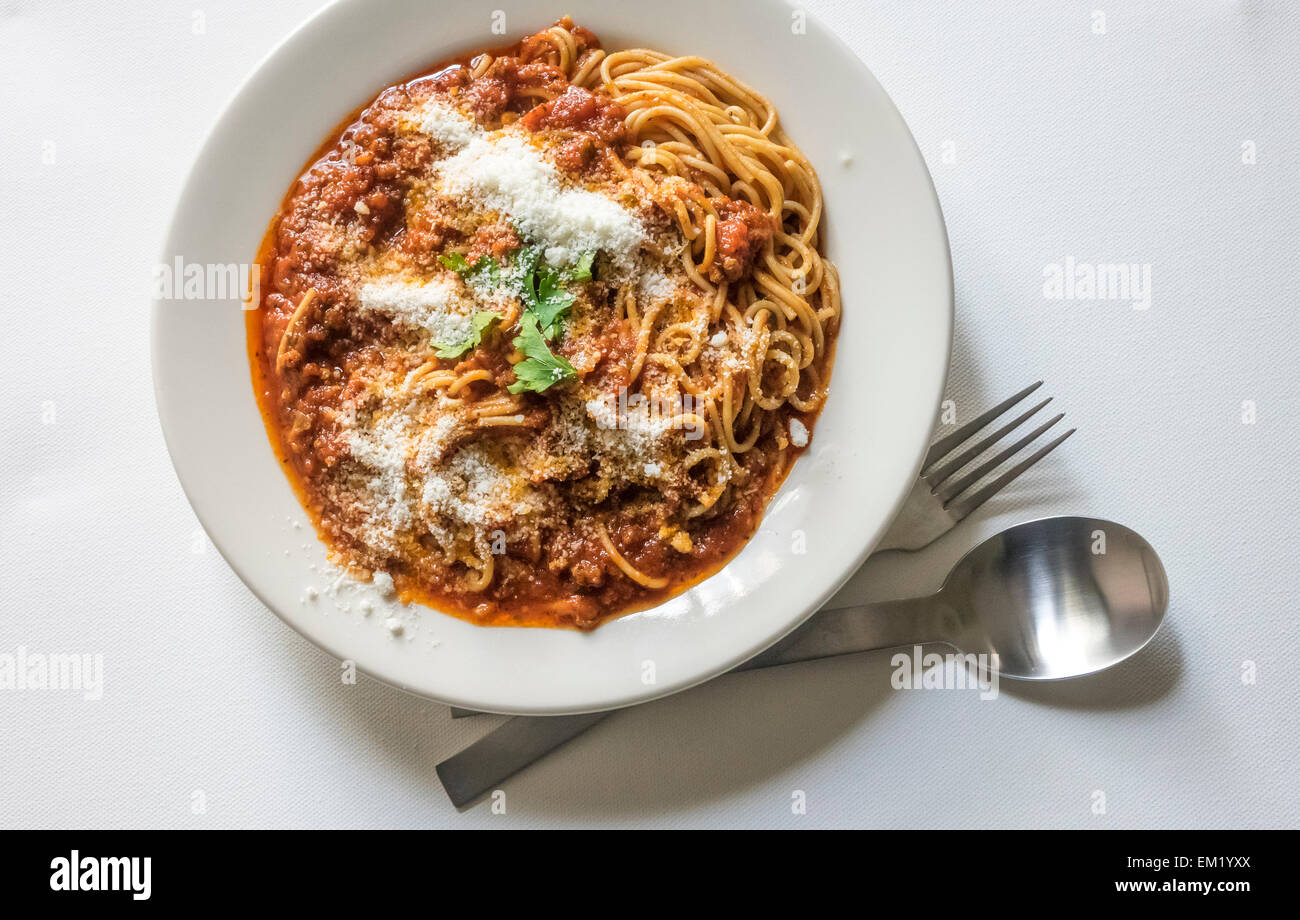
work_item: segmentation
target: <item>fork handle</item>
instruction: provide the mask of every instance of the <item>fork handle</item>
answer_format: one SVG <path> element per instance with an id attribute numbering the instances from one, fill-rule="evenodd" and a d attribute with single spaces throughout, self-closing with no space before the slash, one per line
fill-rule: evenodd
<path id="1" fill-rule="evenodd" d="M 873 554 L 892 550 L 915 551 L 925 547 L 953 528 L 956 523 L 931 493 L 931 487 L 924 478 L 918 478 L 903 505 L 879 543 L 873 549 Z"/>

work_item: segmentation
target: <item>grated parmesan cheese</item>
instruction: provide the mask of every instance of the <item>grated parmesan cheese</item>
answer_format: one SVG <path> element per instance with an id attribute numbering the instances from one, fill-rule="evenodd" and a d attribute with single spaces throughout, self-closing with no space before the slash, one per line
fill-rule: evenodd
<path id="1" fill-rule="evenodd" d="M 523 235 L 544 245 L 548 262 L 559 265 L 575 263 L 584 251 L 603 251 L 615 264 L 627 268 L 647 238 L 645 229 L 635 215 L 603 194 L 564 186 L 557 168 L 543 157 L 539 149 L 517 134 L 505 131 L 476 135 L 460 152 L 439 164 L 444 192 L 481 208 L 509 215 Z"/>
<path id="2" fill-rule="evenodd" d="M 677 284 L 660 269 L 648 269 L 643 272 L 638 280 L 638 292 L 641 302 L 649 304 L 662 303 L 671 299 L 676 290 Z"/>
<path id="3" fill-rule="evenodd" d="M 413 112 L 417 129 L 452 149 L 460 149 L 468 145 L 479 132 L 478 124 L 435 96 L 431 98 Z"/>
<path id="4" fill-rule="evenodd" d="M 620 405 L 616 398 L 606 397 L 589 400 L 586 404 L 587 413 L 599 430 L 622 434 L 631 442 L 635 449 L 646 451 L 653 449 L 655 443 L 673 428 L 674 419 L 670 416 L 655 414 L 650 411 L 648 400 L 626 400 L 626 405 Z"/>
<path id="5" fill-rule="evenodd" d="M 422 469 L 427 469 L 441 461 L 452 440 L 453 435 L 462 425 L 461 419 L 450 406 L 440 406 L 442 412 L 425 432 L 419 436 L 418 443 L 415 452 L 415 465 Z"/>
<path id="6" fill-rule="evenodd" d="M 392 280 L 363 284 L 358 292 L 358 304 L 363 311 L 384 314 L 399 324 L 428 331 L 432 341 L 439 343 L 452 343 L 464 340 L 470 333 L 474 305 L 461 296 L 454 283 L 443 276 L 426 283 Z"/>
<path id="7" fill-rule="evenodd" d="M 481 444 L 471 444 L 459 450 L 441 467 L 426 470 L 421 497 L 428 512 L 444 515 L 454 521 L 482 528 L 490 525 L 525 517 L 542 510 L 543 502 L 518 463 L 505 463 L 492 456 Z"/>
<path id="8" fill-rule="evenodd" d="M 620 399 L 607 395 L 579 404 L 577 412 L 566 413 L 560 418 L 566 434 L 560 441 L 575 445 L 578 451 L 590 459 L 594 458 L 600 467 L 617 481 L 649 483 L 666 479 L 679 465 L 686 439 L 675 426 L 677 419 L 666 411 L 652 411 L 652 403 L 647 400 Z M 660 410 L 668 408 L 660 404 Z"/>
<path id="9" fill-rule="evenodd" d="M 793 446 L 797 448 L 805 447 L 809 442 L 809 433 L 805 425 L 798 418 L 790 418 L 788 423 L 790 440 Z"/>
<path id="10" fill-rule="evenodd" d="M 370 473 L 365 479 L 365 487 L 372 497 L 367 509 L 366 519 L 356 536 L 367 545 L 380 550 L 393 550 L 395 532 L 411 524 L 410 499 L 406 478 L 406 443 L 400 417 L 391 417 L 369 428 L 356 428 L 349 433 L 349 446 L 353 459 Z M 375 583 L 382 593 L 391 593 L 392 584 L 391 576 L 383 575 L 387 582 L 380 581 L 382 573 L 375 573 Z"/>

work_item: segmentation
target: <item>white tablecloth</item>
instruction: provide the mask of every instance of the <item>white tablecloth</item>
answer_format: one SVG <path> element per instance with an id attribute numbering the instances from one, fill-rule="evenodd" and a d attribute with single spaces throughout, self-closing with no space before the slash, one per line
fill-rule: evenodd
<path id="1" fill-rule="evenodd" d="M 1295 664 L 1300 568 L 1297 548 L 1300 294 L 1296 279 L 1300 194 L 1300 7 L 1287 0 L 1075 3 L 816 0 L 806 5 L 843 35 L 893 95 L 931 166 L 949 225 L 956 273 L 957 323 L 950 391 L 959 421 L 1040 376 L 1080 433 L 967 524 L 919 557 L 874 559 L 841 599 L 887 598 L 935 588 L 952 560 L 989 533 L 1020 520 L 1059 512 L 1105 516 L 1139 529 L 1164 556 L 1174 596 L 1165 630 L 1141 657 L 1097 679 L 1046 686 L 1003 685 L 994 702 L 968 692 L 892 691 L 888 653 L 742 675 L 616 716 L 504 786 L 505 809 L 455 812 L 438 785 L 433 764 L 483 734 L 496 719 L 452 722 L 446 710 L 367 680 L 344 686 L 335 663 L 265 611 L 207 543 L 176 482 L 161 439 L 151 388 L 147 307 L 150 271 L 184 173 L 221 106 L 264 53 L 318 5 L 317 0 L 113 4 L 19 0 L 0 4 L 0 136 L 7 157 L 0 241 L 5 324 L 3 374 L 0 654 L 73 652 L 103 655 L 103 694 L 0 689 L 0 825 L 217 827 L 235 825 L 489 826 L 1295 826 L 1300 816 L 1295 770 L 1300 714 Z M 1045 297 L 1044 272 L 1067 261 L 1151 266 L 1150 304 Z"/>

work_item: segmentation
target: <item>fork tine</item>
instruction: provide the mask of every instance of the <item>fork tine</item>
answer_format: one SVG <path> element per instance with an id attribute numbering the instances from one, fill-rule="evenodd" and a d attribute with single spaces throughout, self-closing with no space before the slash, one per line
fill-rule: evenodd
<path id="1" fill-rule="evenodd" d="M 959 522 L 1072 435 L 1078 429 L 1072 428 L 1055 439 L 972 495 L 951 504 L 947 509 L 955 522 Z"/>
<path id="2" fill-rule="evenodd" d="M 958 445 L 1037 389 L 1044 383 L 1040 380 L 1004 401 L 935 443 L 927 452 L 921 472 L 922 474 Z"/>
<path id="3" fill-rule="evenodd" d="M 1064 413 L 1060 413 L 978 466 L 971 472 L 945 485 L 934 493 L 944 504 L 964 491 L 1033 441 L 1063 418 Z"/>
<path id="4" fill-rule="evenodd" d="M 1050 396 L 972 446 L 962 451 L 953 459 L 923 478 L 934 490 L 969 462 L 982 453 L 1039 411 L 1051 401 Z M 954 495 L 961 490 L 949 491 L 948 496 Z"/>

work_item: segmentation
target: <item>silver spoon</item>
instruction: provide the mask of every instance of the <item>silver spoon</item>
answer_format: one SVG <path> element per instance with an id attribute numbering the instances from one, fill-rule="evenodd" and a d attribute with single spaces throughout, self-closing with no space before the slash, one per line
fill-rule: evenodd
<path id="1" fill-rule="evenodd" d="M 929 596 L 822 611 L 780 643 L 740 667 L 748 669 L 857 651 L 927 643 L 947 643 L 965 654 L 997 655 L 996 669 L 1002 676 L 1025 680 L 1048 680 L 1082 676 L 1108 668 L 1135 654 L 1156 634 L 1168 607 L 1168 581 L 1157 552 L 1135 531 L 1113 522 L 1079 517 L 1052 517 L 1017 525 L 980 543 L 958 562 L 939 591 Z"/>
<path id="2" fill-rule="evenodd" d="M 823 610 L 776 645 L 735 669 L 746 670 L 898 646 L 943 642 L 966 654 L 983 654 L 1002 677 L 1027 680 L 1048 680 L 1082 676 L 1108 668 L 1132 656 L 1154 637 L 1166 612 L 1169 594 L 1166 573 L 1155 550 L 1135 531 L 1113 522 L 1079 517 L 1052 517 L 1017 525 L 984 541 L 959 560 L 938 592 L 919 598 Z M 607 712 L 569 716 L 516 717 L 436 767 L 441 781 L 457 807 L 470 803 L 498 783 L 607 716 Z"/>

